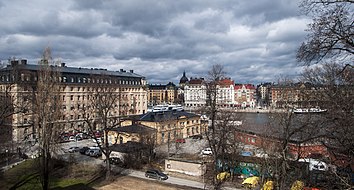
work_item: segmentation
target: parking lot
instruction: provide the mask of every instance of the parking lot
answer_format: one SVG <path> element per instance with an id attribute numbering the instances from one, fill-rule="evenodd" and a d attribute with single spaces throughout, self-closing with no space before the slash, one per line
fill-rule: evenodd
<path id="1" fill-rule="evenodd" d="M 98 145 L 91 140 L 93 139 L 85 139 L 85 140 L 69 142 L 61 143 L 61 149 L 59 152 L 59 156 L 66 160 L 71 161 L 83 163 L 97 164 L 101 164 L 103 161 L 102 159 L 89 156 L 78 153 L 80 152 L 76 152 L 70 153 L 69 151 L 70 147 L 80 147 L 78 148 L 87 147 L 91 147 L 96 146 Z"/>

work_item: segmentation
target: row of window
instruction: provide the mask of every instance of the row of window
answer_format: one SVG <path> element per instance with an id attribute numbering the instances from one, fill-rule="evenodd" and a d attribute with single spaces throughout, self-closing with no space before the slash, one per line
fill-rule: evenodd
<path id="1" fill-rule="evenodd" d="M 167 141 L 171 139 L 182 138 L 183 134 L 177 134 L 177 131 L 173 131 L 173 133 L 169 132 L 167 132 Z M 199 127 L 195 127 L 190 128 L 187 128 L 186 135 L 187 133 L 187 136 L 198 134 L 199 134 Z M 165 132 L 161 132 L 161 141 L 162 143 L 165 142 Z M 190 130 L 191 129 L 193 130 Z"/>
<path id="2" fill-rule="evenodd" d="M 200 122 L 200 120 L 192 120 L 190 121 L 182 122 L 178 123 L 181 125 L 179 126 L 185 126 L 191 124 L 199 124 Z M 170 129 L 171 127 L 176 128 L 176 124 L 167 124 L 166 126 L 162 125 L 161 128 L 161 130 L 164 130 L 166 127 L 166 129 Z"/>
<path id="3" fill-rule="evenodd" d="M 133 79 L 121 79 L 101 78 L 94 78 L 74 76 L 61 76 L 55 81 L 59 81 L 65 83 L 89 83 L 108 84 L 112 84 L 131 85 L 142 85 L 142 84 L 141 80 Z M 28 82 L 33 81 L 37 81 L 39 77 L 35 76 L 30 75 L 32 74 L 27 74 L 21 73 L 21 81 L 24 81 Z M 10 82 L 12 76 L 12 82 L 16 78 L 12 75 L 2 75 L 0 79 L 3 82 Z"/>

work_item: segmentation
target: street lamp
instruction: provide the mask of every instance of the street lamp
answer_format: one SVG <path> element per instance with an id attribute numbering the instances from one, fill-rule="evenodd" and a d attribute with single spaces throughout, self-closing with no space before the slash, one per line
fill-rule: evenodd
<path id="1" fill-rule="evenodd" d="M 7 149 L 5 150 L 6 154 L 7 166 L 9 165 L 8 160 L 8 154 L 9 150 Z"/>

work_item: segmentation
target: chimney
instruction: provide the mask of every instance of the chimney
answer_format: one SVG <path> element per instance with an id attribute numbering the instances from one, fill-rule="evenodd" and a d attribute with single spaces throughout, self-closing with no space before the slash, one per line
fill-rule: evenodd
<path id="1" fill-rule="evenodd" d="M 130 70 L 130 73 L 134 73 L 134 70 Z"/>
<path id="2" fill-rule="evenodd" d="M 19 61 L 17 60 L 12 60 L 11 61 L 10 60 L 11 66 L 15 66 L 19 64 Z"/>
<path id="3" fill-rule="evenodd" d="M 66 67 L 65 64 L 67 63 L 61 63 L 61 67 Z"/>
<path id="4" fill-rule="evenodd" d="M 26 65 L 27 64 L 27 60 L 26 59 L 22 59 L 21 62 L 22 65 Z"/>
<path id="5" fill-rule="evenodd" d="M 123 69 L 120 69 L 120 72 L 123 72 Z"/>

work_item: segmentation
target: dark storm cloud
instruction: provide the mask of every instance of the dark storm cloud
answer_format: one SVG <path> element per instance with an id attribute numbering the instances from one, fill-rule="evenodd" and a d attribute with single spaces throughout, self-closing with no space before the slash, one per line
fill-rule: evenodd
<path id="1" fill-rule="evenodd" d="M 150 83 L 165 83 L 169 81 L 177 82 L 185 69 L 188 77 L 202 77 L 206 75 L 208 69 L 214 64 L 223 64 L 228 74 L 236 81 L 254 83 L 275 80 L 274 74 L 296 76 L 301 69 L 295 63 L 295 52 L 305 35 L 304 30 L 309 20 L 298 15 L 297 0 L 261 0 L 257 1 L 209 0 L 180 0 L 176 1 L 156 0 L 143 1 L 139 0 L 131 0 L 127 1 L 119 0 L 106 1 L 102 0 L 70 0 L 56 1 L 34 0 L 29 2 L 17 0 L 10 1 L 0 1 L 0 59 L 4 60 L 12 56 L 28 58 L 34 62 L 39 59 L 45 46 L 52 47 L 53 57 L 59 58 L 70 66 L 91 67 L 103 67 L 111 70 L 128 69 L 134 69 L 138 73 L 147 77 Z"/>

